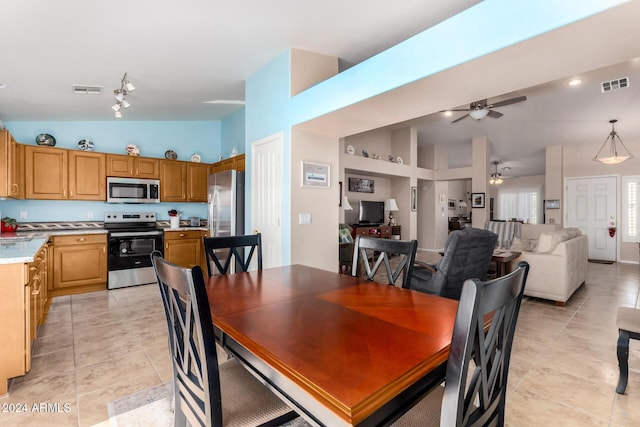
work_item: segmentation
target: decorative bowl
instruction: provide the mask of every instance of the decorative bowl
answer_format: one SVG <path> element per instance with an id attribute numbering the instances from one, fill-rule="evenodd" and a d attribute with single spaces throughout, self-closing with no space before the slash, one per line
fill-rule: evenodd
<path id="1" fill-rule="evenodd" d="M 39 145 L 48 146 L 55 146 L 56 144 L 56 140 L 53 136 L 49 134 L 43 133 L 44 134 L 39 134 L 35 139 L 37 144 Z"/>
<path id="2" fill-rule="evenodd" d="M 167 150 L 165 153 L 165 158 L 167 159 L 176 160 L 177 158 L 178 157 L 176 152 L 172 150 Z"/>

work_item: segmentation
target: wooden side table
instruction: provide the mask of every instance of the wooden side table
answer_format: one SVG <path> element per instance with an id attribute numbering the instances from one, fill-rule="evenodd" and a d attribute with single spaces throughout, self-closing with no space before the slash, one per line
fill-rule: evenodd
<path id="1" fill-rule="evenodd" d="M 509 274 L 512 270 L 511 266 L 511 262 L 516 259 L 521 255 L 521 252 L 513 251 L 495 251 L 491 259 L 491 260 L 496 263 L 496 277 L 500 277 Z"/>

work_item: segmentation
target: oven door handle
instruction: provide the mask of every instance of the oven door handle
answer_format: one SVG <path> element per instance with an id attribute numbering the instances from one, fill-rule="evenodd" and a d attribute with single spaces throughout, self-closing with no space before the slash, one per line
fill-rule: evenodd
<path id="1" fill-rule="evenodd" d="M 146 232 L 112 232 L 108 235 L 111 237 L 127 237 L 148 236 L 161 236 L 163 235 L 163 231 L 148 231 Z"/>

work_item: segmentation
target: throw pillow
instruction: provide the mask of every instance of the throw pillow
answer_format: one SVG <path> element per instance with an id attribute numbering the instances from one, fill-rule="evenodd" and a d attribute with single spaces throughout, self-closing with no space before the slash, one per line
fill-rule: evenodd
<path id="1" fill-rule="evenodd" d="M 515 251 L 521 252 L 526 251 L 531 251 L 532 245 L 532 241 L 528 239 L 523 239 L 516 237 L 514 237 L 511 245 L 510 250 Z"/>
<path id="2" fill-rule="evenodd" d="M 554 250 L 558 243 L 569 239 L 569 233 L 564 230 L 552 232 L 542 232 L 539 237 L 538 241 L 538 245 L 535 251 L 537 253 L 549 253 Z"/>

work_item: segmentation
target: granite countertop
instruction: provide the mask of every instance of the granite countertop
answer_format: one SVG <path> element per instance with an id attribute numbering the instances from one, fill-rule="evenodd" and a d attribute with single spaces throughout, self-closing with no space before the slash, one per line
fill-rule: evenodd
<path id="1" fill-rule="evenodd" d="M 26 263 L 34 261 L 34 257 L 43 245 L 48 241 L 49 237 L 56 235 L 91 234 L 106 234 L 107 230 L 95 228 L 95 229 L 59 230 L 19 231 L 15 233 L 0 233 L 0 264 Z"/>
<path id="2" fill-rule="evenodd" d="M 208 227 L 195 227 L 187 226 L 185 227 L 172 228 L 166 227 L 162 227 L 165 232 L 170 231 L 208 231 Z"/>

